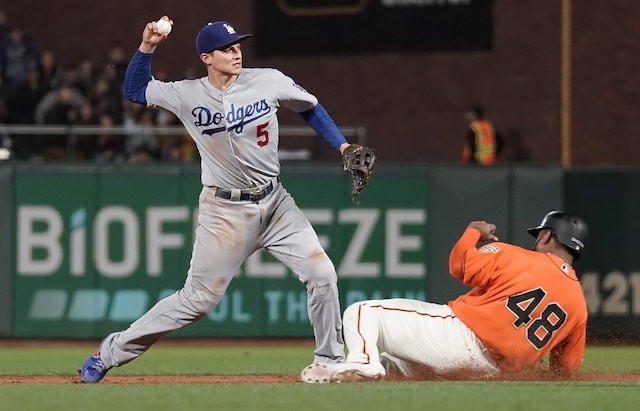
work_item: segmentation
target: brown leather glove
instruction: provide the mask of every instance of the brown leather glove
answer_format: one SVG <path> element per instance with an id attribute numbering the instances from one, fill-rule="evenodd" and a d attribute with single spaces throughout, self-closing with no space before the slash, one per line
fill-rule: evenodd
<path id="1" fill-rule="evenodd" d="M 363 146 L 359 144 L 352 144 L 343 150 L 343 163 L 344 169 L 351 177 L 351 191 L 352 201 L 356 203 L 356 198 L 362 191 L 369 181 L 371 177 L 376 161 L 376 155 L 374 150 L 368 147 Z"/>

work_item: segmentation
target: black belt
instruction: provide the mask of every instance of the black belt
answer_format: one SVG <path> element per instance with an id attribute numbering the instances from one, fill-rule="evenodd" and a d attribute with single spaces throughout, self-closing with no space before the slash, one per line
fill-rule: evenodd
<path id="1" fill-rule="evenodd" d="M 259 190 L 251 189 L 242 189 L 239 198 L 237 198 L 237 201 L 249 201 L 256 202 L 261 200 L 267 196 L 272 192 L 275 187 L 275 185 L 273 181 L 263 188 Z M 227 189 L 217 188 L 214 196 L 225 199 L 230 200 L 232 199 L 232 191 Z"/>

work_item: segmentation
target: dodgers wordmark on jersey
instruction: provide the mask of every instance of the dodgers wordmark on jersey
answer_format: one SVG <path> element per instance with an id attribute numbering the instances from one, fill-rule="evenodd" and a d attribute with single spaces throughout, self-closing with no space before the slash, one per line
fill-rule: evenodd
<path id="1" fill-rule="evenodd" d="M 146 95 L 148 104 L 165 108 L 174 113 L 182 122 L 193 138 L 201 154 L 202 185 L 226 188 L 246 188 L 264 185 L 271 179 L 279 174 L 280 168 L 277 152 L 279 139 L 277 111 L 281 104 L 296 112 L 303 112 L 317 105 L 317 98 L 306 91 L 287 76 L 275 69 L 249 69 L 245 68 L 235 82 L 227 90 L 222 91 L 212 86 L 205 77 L 199 79 L 168 82 L 153 80 L 148 84 Z"/>

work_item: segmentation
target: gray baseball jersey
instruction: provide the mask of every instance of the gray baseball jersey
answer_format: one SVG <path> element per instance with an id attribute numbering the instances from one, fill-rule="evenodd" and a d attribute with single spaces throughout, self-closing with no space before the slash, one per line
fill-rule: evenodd
<path id="1" fill-rule="evenodd" d="M 202 185 L 228 188 L 246 188 L 264 185 L 272 178 L 279 175 L 280 169 L 277 152 L 279 140 L 277 112 L 280 104 L 296 112 L 308 110 L 317 104 L 317 98 L 306 91 L 291 79 L 276 69 L 245 69 L 235 82 L 223 92 L 211 85 L 206 77 L 198 79 L 173 82 L 164 82 L 153 80 L 147 86 L 146 96 L 149 105 L 155 105 L 168 109 L 180 119 L 195 142 L 201 156 Z"/>
<path id="2" fill-rule="evenodd" d="M 201 319 L 219 303 L 233 277 L 243 262 L 258 249 L 264 248 L 295 273 L 307 289 L 308 316 L 314 331 L 316 346 L 314 362 L 337 363 L 344 361 L 344 346 L 335 267 L 322 247 L 312 226 L 279 181 L 277 110 L 281 104 L 297 112 L 307 111 L 317 105 L 317 99 L 299 86 L 290 78 L 275 69 L 244 69 L 238 79 L 224 91 L 215 89 L 206 78 L 173 82 L 149 81 L 146 90 L 147 104 L 166 108 L 179 117 L 198 147 L 201 157 L 203 190 L 200 194 L 198 224 L 187 278 L 182 289 L 160 301 L 126 330 L 110 334 L 101 344 L 99 355 L 108 367 L 123 365 L 139 356 L 164 335 Z M 271 189 L 266 196 L 250 199 L 240 197 L 241 189 L 261 190 L 267 187 Z M 221 189 L 235 191 L 238 196 L 220 197 Z"/>

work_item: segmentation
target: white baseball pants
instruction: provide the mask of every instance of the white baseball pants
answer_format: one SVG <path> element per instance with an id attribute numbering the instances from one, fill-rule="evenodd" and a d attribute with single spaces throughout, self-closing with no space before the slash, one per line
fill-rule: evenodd
<path id="1" fill-rule="evenodd" d="M 457 318 L 449 306 L 408 299 L 387 299 L 362 301 L 351 305 L 344 311 L 343 324 L 346 346 L 348 351 L 347 362 L 368 363 L 380 363 L 380 351 L 395 358 L 406 376 L 412 368 L 425 366 L 438 375 L 463 370 L 468 370 L 490 375 L 494 374 L 499 370 L 484 345 L 470 329 Z"/>

